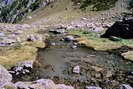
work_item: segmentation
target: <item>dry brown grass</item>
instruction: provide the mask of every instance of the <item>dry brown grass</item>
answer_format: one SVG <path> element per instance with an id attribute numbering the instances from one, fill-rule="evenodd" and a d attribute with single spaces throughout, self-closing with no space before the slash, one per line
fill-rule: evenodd
<path id="1" fill-rule="evenodd" d="M 16 64 L 18 62 L 24 61 L 27 60 L 34 60 L 36 56 L 36 51 L 38 50 L 34 47 L 28 46 L 23 46 L 21 47 L 16 49 L 12 49 L 8 50 L 2 55 L 0 57 L 0 64 L 6 67 L 7 68 L 9 68 Z"/>

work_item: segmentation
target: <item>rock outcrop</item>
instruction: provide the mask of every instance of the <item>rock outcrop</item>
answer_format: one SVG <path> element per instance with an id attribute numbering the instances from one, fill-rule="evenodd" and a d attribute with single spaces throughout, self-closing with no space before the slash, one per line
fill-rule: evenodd
<path id="1" fill-rule="evenodd" d="M 127 19 L 129 20 L 118 21 L 113 24 L 105 33 L 106 34 L 101 35 L 101 37 L 106 38 L 108 38 L 112 36 L 118 37 L 126 39 L 130 39 L 133 38 L 133 34 L 132 36 L 133 32 L 133 19 Z"/>
<path id="2" fill-rule="evenodd" d="M 2 89 L 3 86 L 10 82 L 11 82 L 12 78 L 12 75 L 6 70 L 8 69 L 6 69 L 2 66 L 0 64 L 0 89 Z"/>

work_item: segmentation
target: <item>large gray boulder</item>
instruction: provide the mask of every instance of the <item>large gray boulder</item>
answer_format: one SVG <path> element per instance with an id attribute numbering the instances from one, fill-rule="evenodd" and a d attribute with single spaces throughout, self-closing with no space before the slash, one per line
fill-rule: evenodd
<path id="1" fill-rule="evenodd" d="M 0 89 L 2 89 L 3 86 L 10 82 L 11 82 L 12 78 L 12 75 L 6 70 L 8 69 L 6 69 L 2 66 L 0 64 Z"/>

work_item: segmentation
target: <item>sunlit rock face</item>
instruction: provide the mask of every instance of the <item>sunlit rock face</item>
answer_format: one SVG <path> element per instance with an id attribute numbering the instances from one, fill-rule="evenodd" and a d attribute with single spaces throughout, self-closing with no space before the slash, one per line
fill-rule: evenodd
<path id="1" fill-rule="evenodd" d="M 27 13 L 30 13 L 35 10 L 39 8 L 40 8 L 44 7 L 53 2 L 55 1 L 53 0 L 0 0 L 0 22 L 12 23 L 16 23 L 18 21 L 23 20 L 21 19 L 27 16 Z"/>

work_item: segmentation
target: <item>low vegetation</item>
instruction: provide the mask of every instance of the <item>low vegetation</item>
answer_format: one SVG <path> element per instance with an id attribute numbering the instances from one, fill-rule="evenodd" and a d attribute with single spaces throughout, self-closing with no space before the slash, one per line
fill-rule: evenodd
<path id="1" fill-rule="evenodd" d="M 129 40 L 118 38 L 121 40 L 117 41 L 112 41 L 108 39 L 104 38 L 101 38 L 99 37 L 100 33 L 98 36 L 98 33 L 92 32 L 87 32 L 80 30 L 75 30 L 73 31 L 74 30 L 70 31 L 70 34 L 77 35 L 81 37 L 77 39 L 79 42 L 80 43 L 86 45 L 86 46 L 94 49 L 94 50 L 109 51 L 107 50 L 117 49 L 123 46 L 127 46 L 132 48 L 133 46 L 133 40 Z"/>
<path id="2" fill-rule="evenodd" d="M 71 0 L 74 1 L 75 4 L 80 3 L 80 7 L 81 9 L 85 9 L 90 6 L 93 7 L 91 9 L 95 11 L 106 10 L 112 8 L 118 0 Z"/>
<path id="3" fill-rule="evenodd" d="M 37 9 L 38 7 L 39 9 L 39 5 L 45 0 L 34 0 L 34 2 L 33 2 L 30 0 L 13 0 L 12 4 L 2 5 L 0 7 L 0 13 L 1 11 L 0 16 L 0 22 L 4 22 L 8 23 L 6 22 L 10 23 L 8 22 L 12 23 L 16 23 L 18 21 L 23 20 L 21 19 L 27 15 L 27 13 L 28 13 L 33 11 Z"/>

